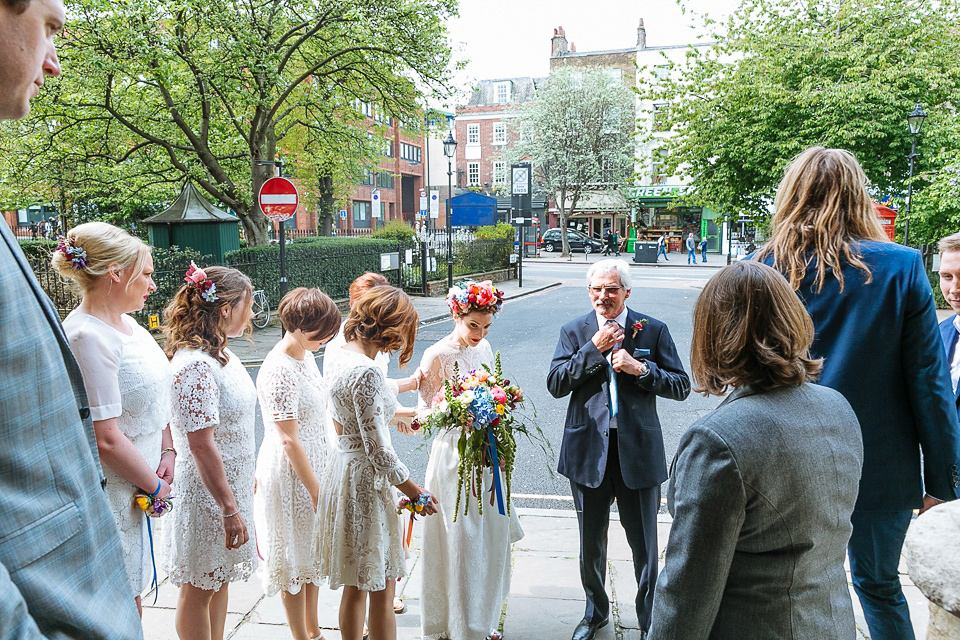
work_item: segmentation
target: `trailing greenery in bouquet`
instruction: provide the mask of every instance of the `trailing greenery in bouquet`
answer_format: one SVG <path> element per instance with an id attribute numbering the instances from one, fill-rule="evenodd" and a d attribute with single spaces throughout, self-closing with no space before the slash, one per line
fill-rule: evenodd
<path id="1" fill-rule="evenodd" d="M 447 429 L 457 429 L 461 432 L 458 444 L 459 459 L 457 499 L 455 507 L 454 520 L 459 512 L 461 496 L 466 489 L 477 496 L 478 513 L 483 514 L 483 469 L 488 468 L 492 470 L 493 486 L 489 488 L 491 506 L 495 500 L 500 515 L 507 515 L 510 511 L 511 480 L 517 448 L 517 434 L 523 434 L 533 441 L 547 442 L 537 426 L 532 430 L 519 419 L 516 409 L 525 401 L 521 389 L 503 377 L 499 351 L 495 358 L 495 366 L 493 372 L 486 365 L 462 377 L 456 364 L 452 380 L 448 380 L 434 399 L 432 408 L 424 412 L 415 420 L 414 429 L 422 428 L 428 436 Z M 505 488 L 501 485 L 499 469 L 503 472 Z M 469 508 L 469 498 L 464 506 L 464 516 Z"/>

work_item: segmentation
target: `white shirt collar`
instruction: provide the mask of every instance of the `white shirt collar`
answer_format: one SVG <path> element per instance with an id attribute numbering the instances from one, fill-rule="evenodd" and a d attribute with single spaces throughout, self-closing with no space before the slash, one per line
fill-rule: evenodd
<path id="1" fill-rule="evenodd" d="M 953 324 L 957 331 L 960 332 L 960 315 L 955 315 L 953 319 Z"/>
<path id="2" fill-rule="evenodd" d="M 615 319 L 620 326 L 625 329 L 625 326 L 628 313 L 628 309 L 625 305 L 622 311 Z M 596 314 L 597 319 L 598 323 L 598 328 L 602 328 L 607 322 L 607 318 L 606 318 L 599 314 Z"/>

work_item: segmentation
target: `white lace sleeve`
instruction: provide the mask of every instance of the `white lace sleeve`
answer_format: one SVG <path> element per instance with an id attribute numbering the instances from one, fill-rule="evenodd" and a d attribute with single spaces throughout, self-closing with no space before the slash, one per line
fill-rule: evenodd
<path id="1" fill-rule="evenodd" d="M 410 474 L 407 468 L 399 458 L 392 446 L 389 433 L 389 421 L 393 416 L 393 411 L 387 409 L 385 402 L 389 393 L 383 373 L 377 368 L 370 368 L 361 373 L 352 390 L 355 411 L 365 452 L 376 473 L 384 477 L 391 485 L 398 485 L 408 479 Z"/>
<path id="2" fill-rule="evenodd" d="M 421 381 L 418 391 L 419 397 L 418 406 L 425 407 L 429 407 L 432 405 L 434 396 L 443 386 L 444 380 L 441 361 L 439 357 L 436 353 L 432 353 L 428 350 L 424 355 L 421 362 L 420 367 L 424 377 Z"/>
<path id="3" fill-rule="evenodd" d="M 105 336 L 88 326 L 74 327 L 72 323 L 65 323 L 65 328 L 73 353 L 81 371 L 92 420 L 97 421 L 120 417 L 122 413 L 122 399 L 119 381 L 119 345 L 117 340 L 109 341 Z"/>
<path id="4" fill-rule="evenodd" d="M 266 370 L 261 369 L 257 381 L 260 392 L 261 406 L 261 412 L 265 420 L 277 422 L 279 421 L 294 420 L 298 418 L 299 390 L 298 385 L 303 378 L 289 367 L 280 365 L 275 365 Z"/>
<path id="5" fill-rule="evenodd" d="M 172 394 L 173 410 L 185 432 L 191 432 L 217 425 L 220 421 L 219 411 L 220 397 L 220 389 L 214 372 L 210 363 L 203 360 L 191 360 L 175 373 Z"/>

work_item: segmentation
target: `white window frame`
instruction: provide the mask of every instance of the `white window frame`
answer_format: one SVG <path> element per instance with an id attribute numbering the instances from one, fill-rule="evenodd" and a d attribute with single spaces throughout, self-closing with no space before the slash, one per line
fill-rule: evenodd
<path id="1" fill-rule="evenodd" d="M 501 185 L 506 184 L 506 161 L 495 161 L 493 164 L 493 185 Z"/>
<path id="2" fill-rule="evenodd" d="M 467 144 L 480 144 L 480 125 L 477 123 L 473 124 L 467 124 Z"/>
<path id="3" fill-rule="evenodd" d="M 502 122 L 498 122 L 493 124 L 493 145 L 502 145 L 506 144 L 506 124 Z"/>
<path id="4" fill-rule="evenodd" d="M 480 182 L 480 175 L 479 162 L 469 162 L 467 165 L 467 186 L 479 186 Z"/>
<path id="5" fill-rule="evenodd" d="M 510 102 L 511 96 L 511 85 L 510 81 L 504 81 L 495 83 L 494 90 L 494 102 L 497 104 L 506 104 Z"/>

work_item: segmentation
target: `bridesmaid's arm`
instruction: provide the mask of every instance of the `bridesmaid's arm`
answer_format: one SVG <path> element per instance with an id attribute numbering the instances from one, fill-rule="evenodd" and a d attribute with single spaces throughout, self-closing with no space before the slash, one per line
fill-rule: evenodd
<path id="1" fill-rule="evenodd" d="M 419 394 L 420 406 L 431 407 L 433 399 L 436 394 L 443 386 L 443 380 L 440 359 L 434 353 L 425 353 L 418 369 L 421 373 L 421 381 L 419 387 Z"/>
<path id="2" fill-rule="evenodd" d="M 318 481 L 307 456 L 299 440 L 299 431 L 298 420 L 293 419 L 272 422 L 279 432 L 284 451 L 295 473 L 310 495 L 312 500 L 315 511 L 317 507 L 319 487 Z"/>
<path id="3" fill-rule="evenodd" d="M 226 537 L 225 544 L 227 549 L 238 548 L 247 542 L 249 538 L 246 525 L 234 495 L 227 481 L 221 455 L 214 440 L 214 426 L 187 433 L 187 440 L 202 482 L 221 509 Z"/>
<path id="4" fill-rule="evenodd" d="M 156 496 L 162 498 L 168 496 L 171 489 L 169 483 L 157 477 L 157 473 L 149 467 L 146 461 L 130 440 L 117 426 L 117 418 L 94 421 L 94 429 L 99 455 L 103 463 L 122 478 L 148 494 L 152 494 L 157 490 L 159 481 L 160 489 Z"/>
<path id="5" fill-rule="evenodd" d="M 157 476 L 172 485 L 174 477 L 176 452 L 173 449 L 173 442 L 169 424 L 163 429 L 162 436 L 161 452 L 160 463 L 156 472 Z"/>

